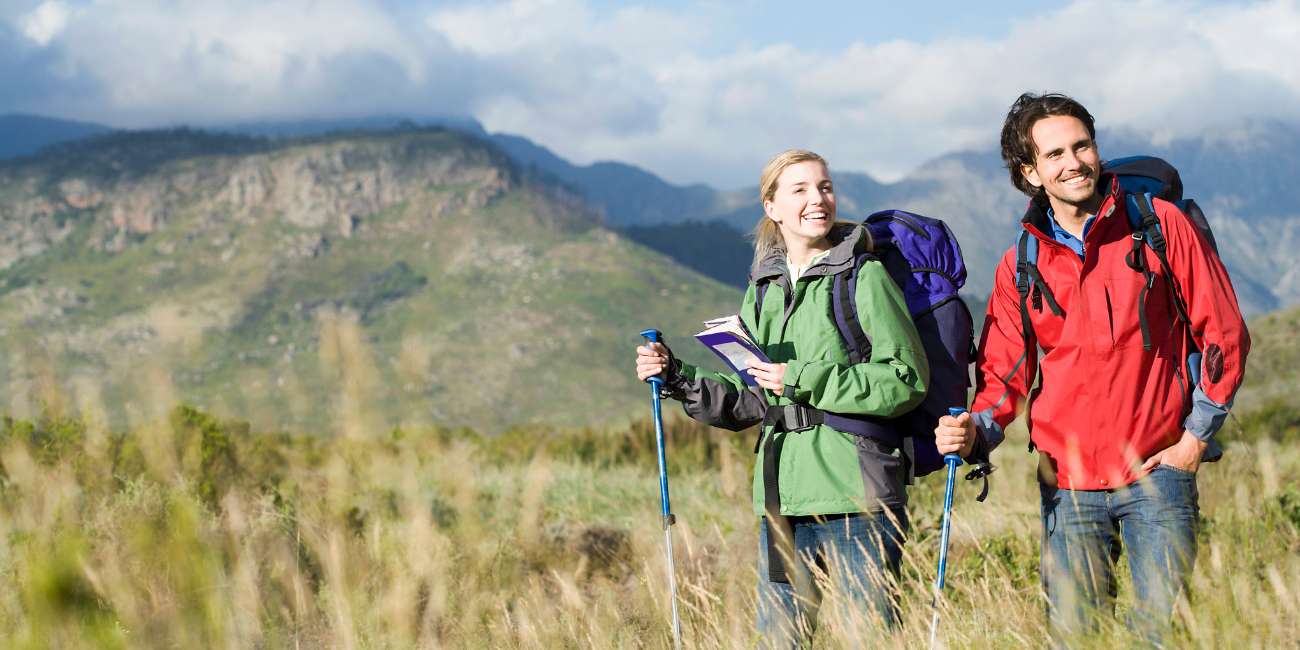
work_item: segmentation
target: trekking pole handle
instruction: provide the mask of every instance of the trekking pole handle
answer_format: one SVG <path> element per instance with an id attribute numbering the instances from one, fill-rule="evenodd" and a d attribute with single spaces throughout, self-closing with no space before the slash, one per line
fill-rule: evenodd
<path id="1" fill-rule="evenodd" d="M 953 468 L 961 465 L 963 461 L 958 453 L 948 453 L 950 454 L 945 454 L 944 459 L 945 464 Z M 956 417 L 962 414 L 967 413 L 967 409 L 963 407 L 949 407 L 948 411 L 950 416 Z"/>
<path id="2" fill-rule="evenodd" d="M 662 338 L 662 334 L 659 330 L 651 328 L 640 332 L 640 336 L 644 338 L 647 343 L 651 343 L 660 342 Z M 653 376 L 646 380 L 654 386 L 658 390 L 663 383 L 663 379 L 659 376 Z"/>

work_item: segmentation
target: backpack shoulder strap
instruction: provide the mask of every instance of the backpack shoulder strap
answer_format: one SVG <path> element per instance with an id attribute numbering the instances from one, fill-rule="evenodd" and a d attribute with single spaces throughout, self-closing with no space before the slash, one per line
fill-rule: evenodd
<path id="1" fill-rule="evenodd" d="M 1036 354 L 1036 341 L 1029 313 L 1030 296 L 1033 291 L 1037 269 L 1038 240 L 1025 229 L 1021 229 L 1017 243 L 1016 284 L 1019 301 L 1024 349 L 1021 359 L 1012 370 L 1006 381 L 1018 370 L 1019 365 L 1027 360 L 1031 352 Z M 1026 387 L 1031 387 L 1036 378 L 1033 373 L 1027 377 Z M 1036 365 L 1031 363 L 1026 365 L 1026 370 Z M 1036 305 L 1041 309 L 1041 297 Z"/>
<path id="2" fill-rule="evenodd" d="M 1041 310 L 1044 299 L 1055 316 L 1064 316 L 1063 312 L 1038 270 L 1037 263 L 1039 241 L 1027 230 L 1021 228 L 1016 245 L 1017 256 L 1015 280 L 1019 301 L 1024 349 L 1021 356 L 1003 379 L 1003 383 L 1008 386 L 993 408 L 999 407 L 1010 394 L 1010 381 L 1023 366 L 1026 372 L 1026 390 L 1032 389 L 1037 379 L 1037 344 L 1029 312 L 1031 300 L 1036 309 Z M 1031 440 L 1029 449 L 1033 451 L 1033 444 Z"/>
<path id="3" fill-rule="evenodd" d="M 1016 285 L 1017 291 L 1023 301 L 1029 294 L 1031 287 L 1031 280 L 1027 269 L 1028 265 L 1036 267 L 1038 248 L 1038 241 L 1027 230 L 1021 229 L 1018 235 L 1016 247 L 1017 251 L 1016 274 Z"/>
<path id="4" fill-rule="evenodd" d="M 876 259 L 874 255 L 864 252 L 856 255 L 849 270 L 835 274 L 833 278 L 832 315 L 842 340 L 848 352 L 849 359 L 852 364 L 860 363 L 870 358 L 871 343 L 863 328 L 859 318 L 856 303 L 857 280 L 862 264 L 868 260 Z"/>
<path id="5" fill-rule="evenodd" d="M 1139 297 L 1139 313 L 1140 325 L 1143 333 L 1144 349 L 1150 350 L 1150 337 L 1145 306 L 1147 293 L 1154 283 L 1154 275 L 1148 267 L 1141 251 L 1144 242 L 1155 254 L 1166 277 L 1172 293 L 1172 300 L 1178 317 L 1185 322 L 1190 322 L 1180 287 L 1167 258 L 1167 242 L 1163 235 L 1161 223 L 1155 211 L 1151 193 L 1130 192 L 1126 196 L 1128 220 L 1133 231 L 1133 247 L 1126 260 L 1129 267 L 1138 272 L 1143 273 L 1147 280 Z"/>

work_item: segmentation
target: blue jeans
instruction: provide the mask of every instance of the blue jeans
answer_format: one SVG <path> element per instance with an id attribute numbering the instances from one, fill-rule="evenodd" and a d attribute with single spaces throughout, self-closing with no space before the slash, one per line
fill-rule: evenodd
<path id="1" fill-rule="evenodd" d="M 1076 491 L 1040 484 L 1042 528 L 1041 574 L 1046 595 L 1049 630 L 1055 646 L 1068 647 L 1073 639 L 1083 640 L 1096 629 L 1098 611 L 1112 615 L 1118 586 L 1114 572 L 1123 543 L 1132 575 L 1135 605 L 1129 628 L 1153 645 L 1160 645 L 1168 631 L 1176 598 L 1185 587 L 1196 557 L 1199 513 L 1196 474 L 1161 464 L 1139 481 L 1115 490 Z"/>
<path id="2" fill-rule="evenodd" d="M 816 574 L 824 575 L 840 596 L 837 616 L 865 618 L 875 616 L 892 628 L 898 625 L 896 589 L 905 534 L 908 528 L 907 513 L 900 508 L 892 516 L 886 513 L 788 517 L 793 533 L 794 551 L 800 561 L 786 564 L 790 584 L 769 581 L 768 537 L 770 533 L 767 518 L 762 519 L 760 524 L 758 604 L 757 627 L 761 637 L 760 646 L 774 648 L 798 647 L 811 641 L 822 596 Z"/>

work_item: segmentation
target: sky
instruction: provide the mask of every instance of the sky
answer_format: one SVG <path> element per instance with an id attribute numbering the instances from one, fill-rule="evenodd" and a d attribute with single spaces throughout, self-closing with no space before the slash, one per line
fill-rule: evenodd
<path id="1" fill-rule="evenodd" d="M 994 148 L 1005 110 L 1021 91 L 1066 91 L 1088 106 L 1100 126 L 1148 133 L 1154 140 L 1196 136 L 1211 128 L 1232 128 L 1251 120 L 1300 118 L 1300 0 L 1221 2 L 1150 0 L 1081 0 L 1073 2 L 847 2 L 522 0 L 466 3 L 383 0 L 0 0 L 0 113 L 23 112 L 133 128 L 378 115 L 475 117 L 490 131 L 520 134 L 579 164 L 611 159 L 641 166 L 675 183 L 703 182 L 725 189 L 753 185 L 765 160 L 787 147 L 811 148 L 826 157 L 834 168 L 866 172 L 885 180 L 897 179 L 929 159 L 952 151 Z"/>

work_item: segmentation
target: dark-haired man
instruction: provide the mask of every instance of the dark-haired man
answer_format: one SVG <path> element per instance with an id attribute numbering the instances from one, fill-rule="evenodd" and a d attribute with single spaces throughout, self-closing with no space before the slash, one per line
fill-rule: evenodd
<path id="1" fill-rule="evenodd" d="M 1122 547 L 1126 549 L 1135 591 L 1134 631 L 1157 644 L 1167 631 L 1175 601 L 1184 586 L 1195 559 L 1198 510 L 1196 475 L 1206 445 L 1222 423 L 1243 374 L 1249 340 L 1228 275 L 1204 234 L 1175 206 L 1156 198 L 1153 207 L 1167 245 L 1167 268 L 1149 246 L 1134 238 L 1123 188 L 1103 170 L 1091 114 L 1075 100 L 1059 94 L 1026 94 L 1013 103 L 1002 129 L 1002 155 L 1014 185 L 1032 198 L 1021 227 L 1037 242 L 1036 270 L 1020 264 L 1019 243 L 1006 252 L 997 268 L 979 348 L 977 390 L 971 415 L 941 419 L 936 430 L 940 451 L 969 454 L 977 447 L 992 448 L 1028 396 L 1031 444 L 1039 453 L 1042 530 L 1041 574 L 1048 599 L 1048 622 L 1056 643 L 1066 645 L 1094 627 L 1096 611 L 1112 611 L 1117 587 L 1114 569 Z M 1196 349 L 1203 353 L 1199 383 L 1193 386 L 1185 362 Z"/>

